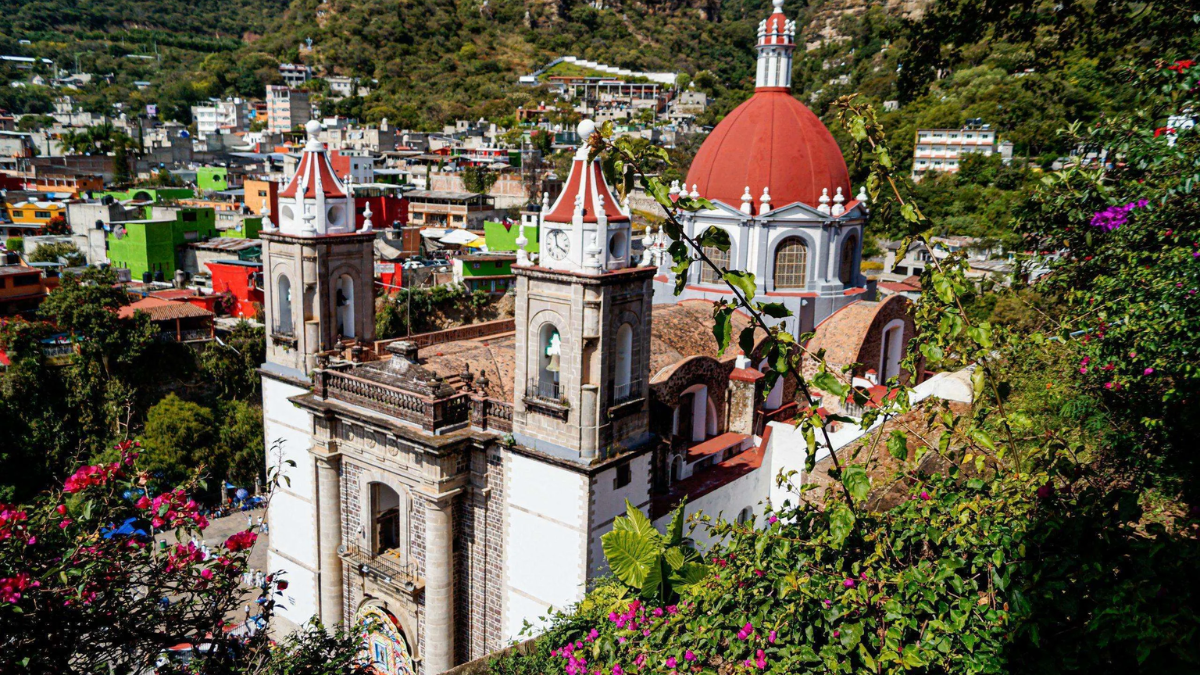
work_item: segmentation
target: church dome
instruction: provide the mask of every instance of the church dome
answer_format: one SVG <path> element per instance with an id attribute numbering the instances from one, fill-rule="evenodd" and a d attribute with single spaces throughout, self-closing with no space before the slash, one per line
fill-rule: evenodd
<path id="1" fill-rule="evenodd" d="M 730 206 L 739 207 L 747 187 L 756 205 L 767 187 L 772 209 L 800 202 L 816 208 L 823 189 L 832 197 L 839 186 L 848 198 L 851 193 L 848 171 L 840 148 L 829 131 L 817 116 L 792 96 L 788 88 L 760 88 L 752 97 L 740 105 L 720 122 L 702 145 L 691 165 L 686 181 L 689 187 L 694 185 L 701 196 L 710 200 L 719 200 Z"/>

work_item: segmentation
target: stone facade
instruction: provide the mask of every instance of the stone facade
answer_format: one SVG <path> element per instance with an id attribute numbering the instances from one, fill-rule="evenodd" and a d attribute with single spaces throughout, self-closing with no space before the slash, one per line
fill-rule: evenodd
<path id="1" fill-rule="evenodd" d="M 373 248 L 374 233 L 305 237 L 263 232 L 264 305 L 268 309 L 267 360 L 307 374 L 316 368 L 316 354 L 332 350 L 344 335 L 366 343 L 374 340 Z M 348 277 L 353 283 L 353 297 L 345 300 L 351 303 L 353 330 L 338 330 L 338 283 Z"/>
<path id="2" fill-rule="evenodd" d="M 516 334 L 514 377 L 517 389 L 514 404 L 514 434 L 520 443 L 555 456 L 585 461 L 607 456 L 617 449 L 645 442 L 648 419 L 648 400 L 644 375 L 649 369 L 649 338 L 651 327 L 652 268 L 634 268 L 594 276 L 552 271 L 535 267 L 514 267 L 517 281 L 516 325 L 523 328 Z M 558 389 L 562 401 L 548 401 L 530 394 L 531 383 L 537 384 L 543 347 L 539 341 L 550 325 L 562 339 Z M 613 376 L 616 365 L 615 339 L 619 328 L 628 322 L 633 330 L 629 400 L 619 401 Z"/>

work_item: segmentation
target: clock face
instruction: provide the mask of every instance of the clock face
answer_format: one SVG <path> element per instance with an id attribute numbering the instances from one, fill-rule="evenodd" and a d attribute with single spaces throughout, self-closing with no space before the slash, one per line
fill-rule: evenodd
<path id="1" fill-rule="evenodd" d="M 546 245 L 546 251 L 548 256 L 556 260 L 561 260 L 566 257 L 570 247 L 569 235 L 565 231 L 559 230 L 551 230 L 548 234 Z"/>

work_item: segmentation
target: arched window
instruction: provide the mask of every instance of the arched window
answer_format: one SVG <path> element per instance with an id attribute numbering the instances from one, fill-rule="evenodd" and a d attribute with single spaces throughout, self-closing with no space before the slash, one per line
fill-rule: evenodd
<path id="1" fill-rule="evenodd" d="M 347 338 L 356 338 L 355 329 L 354 298 L 354 281 L 348 274 L 343 274 L 338 279 L 336 285 L 336 313 L 338 334 Z"/>
<path id="2" fill-rule="evenodd" d="M 753 507 L 747 506 L 740 511 L 736 519 L 737 523 L 742 525 L 749 524 L 753 525 L 755 516 L 754 515 Z"/>
<path id="3" fill-rule="evenodd" d="M 719 269 L 728 269 L 730 258 L 730 252 L 721 250 L 715 247 L 707 246 L 702 248 L 704 253 Z M 708 264 L 701 263 L 701 273 L 700 282 L 706 284 L 716 284 L 723 283 L 722 275 L 712 269 Z"/>
<path id="4" fill-rule="evenodd" d="M 857 236 L 851 235 L 844 240 L 841 251 L 841 255 L 839 265 L 839 278 L 842 283 L 847 286 L 851 285 L 856 275 L 854 267 L 855 256 L 857 247 Z"/>
<path id="5" fill-rule="evenodd" d="M 399 494 L 388 486 L 381 483 L 371 483 L 372 534 L 372 552 L 377 555 L 402 547 L 401 518 L 401 500 Z"/>
<path id="6" fill-rule="evenodd" d="M 670 478 L 672 482 L 677 482 L 683 480 L 684 466 L 684 461 L 682 457 L 676 454 L 671 463 Z"/>
<path id="7" fill-rule="evenodd" d="M 539 368 L 536 381 L 531 382 L 532 395 L 542 398 L 556 401 L 562 399 L 559 384 L 561 347 L 561 338 L 558 330 L 552 323 L 546 323 L 540 329 L 538 335 L 538 360 Z"/>
<path id="8" fill-rule="evenodd" d="M 278 278 L 276 290 L 277 316 L 274 328 L 275 332 L 282 335 L 293 335 L 292 301 L 290 279 L 286 276 L 282 275 Z"/>
<path id="9" fill-rule="evenodd" d="M 632 363 L 633 329 L 629 323 L 624 323 L 618 329 L 616 336 L 616 357 L 614 379 L 615 390 L 614 399 L 618 402 L 629 400 L 634 396 L 632 377 Z"/>
<path id="10" fill-rule="evenodd" d="M 878 371 L 880 375 L 879 379 L 880 383 L 885 383 L 889 378 L 900 375 L 900 363 L 905 349 L 903 340 L 904 324 L 903 319 L 895 319 L 887 324 L 883 330 L 880 363 Z"/>
<path id="11" fill-rule="evenodd" d="M 804 288 L 806 283 L 807 248 L 803 240 L 799 237 L 788 237 L 779 244 L 775 251 L 773 274 L 774 280 L 775 289 L 794 288 Z"/>

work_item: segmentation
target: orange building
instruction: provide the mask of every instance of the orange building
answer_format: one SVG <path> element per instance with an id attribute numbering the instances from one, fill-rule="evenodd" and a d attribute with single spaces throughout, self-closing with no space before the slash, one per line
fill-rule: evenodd
<path id="1" fill-rule="evenodd" d="M 39 192 L 56 193 L 67 193 L 77 196 L 82 192 L 103 190 L 104 186 L 103 178 L 98 175 L 81 174 L 77 175 L 48 175 L 36 177 L 33 182 L 34 189 Z"/>
<path id="2" fill-rule="evenodd" d="M 37 308 L 48 295 L 49 289 L 41 269 L 24 265 L 15 254 L 0 255 L 0 282 L 0 316 L 11 316 Z"/>
<path id="3" fill-rule="evenodd" d="M 244 194 L 244 203 L 255 215 L 262 215 L 264 205 L 269 205 L 270 213 L 273 219 L 278 223 L 278 200 L 279 184 L 269 181 L 246 179 L 243 184 Z"/>

